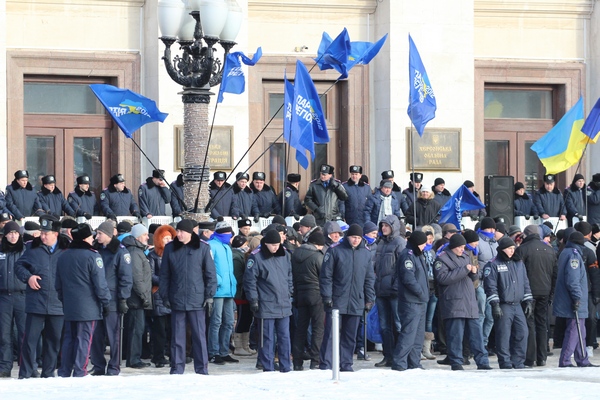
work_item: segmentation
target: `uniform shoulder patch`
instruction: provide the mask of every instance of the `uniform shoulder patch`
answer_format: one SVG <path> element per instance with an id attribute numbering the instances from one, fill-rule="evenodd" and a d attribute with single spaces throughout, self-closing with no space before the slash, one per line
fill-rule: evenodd
<path id="1" fill-rule="evenodd" d="M 327 251 L 324 257 L 323 262 L 324 263 L 328 261 L 330 257 L 330 253 L 331 252 Z"/>
<path id="2" fill-rule="evenodd" d="M 125 262 L 128 264 L 132 263 L 131 262 L 131 255 L 129 254 L 125 254 L 124 257 Z"/>
<path id="3" fill-rule="evenodd" d="M 440 261 L 436 261 L 434 265 L 435 270 L 440 270 L 442 266 L 442 262 Z"/>
<path id="4" fill-rule="evenodd" d="M 287 198 L 289 198 L 291 196 L 291 192 L 290 191 L 286 191 L 285 196 Z"/>
<path id="5" fill-rule="evenodd" d="M 142 196 L 143 192 L 143 189 L 140 187 L 138 191 L 138 195 L 141 196 Z"/>
<path id="6" fill-rule="evenodd" d="M 103 191 L 100 195 L 100 199 L 103 200 L 106 198 L 106 195 Z"/>
<path id="7" fill-rule="evenodd" d="M 334 244 L 331 245 L 330 248 L 334 248 L 340 245 L 342 242 L 341 241 Z"/>
<path id="8" fill-rule="evenodd" d="M 200 242 L 210 246 L 208 242 L 203 239 L 200 239 Z"/>
<path id="9" fill-rule="evenodd" d="M 101 257 L 97 257 L 96 260 L 96 264 L 98 267 L 98 268 L 102 269 L 103 267 L 103 262 Z"/>
<path id="10" fill-rule="evenodd" d="M 410 270 L 412 270 L 414 267 L 414 265 L 412 261 L 410 260 L 406 260 L 404 263 L 404 265 L 405 269 Z"/>
<path id="11" fill-rule="evenodd" d="M 260 251 L 260 247 L 262 246 L 260 246 L 258 247 L 251 252 L 251 254 L 256 254 Z"/>
<path id="12" fill-rule="evenodd" d="M 579 260 L 575 258 L 574 258 L 570 260 L 570 265 L 572 269 L 577 269 L 579 266 Z"/>
<path id="13" fill-rule="evenodd" d="M 252 268 L 253 264 L 254 266 L 255 260 L 252 258 L 250 258 L 247 262 L 246 266 L 247 266 L 248 269 Z"/>
<path id="14" fill-rule="evenodd" d="M 408 254 L 413 255 L 413 250 L 408 250 Z"/>
<path id="15" fill-rule="evenodd" d="M 486 267 L 484 270 L 484 277 L 485 277 L 489 276 L 491 272 L 491 268 L 490 267 Z"/>

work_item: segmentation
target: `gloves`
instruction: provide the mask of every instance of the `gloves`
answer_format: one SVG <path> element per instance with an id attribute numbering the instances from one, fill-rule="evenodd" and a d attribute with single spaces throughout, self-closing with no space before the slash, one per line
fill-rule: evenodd
<path id="1" fill-rule="evenodd" d="M 340 183 L 332 177 L 330 180 L 330 185 L 333 190 L 338 189 L 340 185 Z"/>
<path id="2" fill-rule="evenodd" d="M 594 305 L 596 305 L 600 303 L 600 298 L 598 297 L 594 297 L 593 300 L 592 299 Z"/>
<path id="3" fill-rule="evenodd" d="M 539 219 L 539 215 L 535 215 L 533 216 L 534 220 L 538 220 Z"/>
<path id="4" fill-rule="evenodd" d="M 134 215 L 136 218 L 141 219 L 141 215 L 140 212 L 135 212 Z"/>
<path id="5" fill-rule="evenodd" d="M 503 315 L 503 313 L 499 303 L 497 302 L 492 304 L 492 310 L 493 318 L 496 320 L 501 319 Z"/>
<path id="6" fill-rule="evenodd" d="M 107 305 L 105 306 L 103 306 L 103 308 L 102 313 L 103 317 L 107 317 L 110 311 L 110 307 Z"/>
<path id="7" fill-rule="evenodd" d="M 572 310 L 573 312 L 577 312 L 579 308 L 580 303 L 578 299 L 577 301 L 573 302 L 572 305 Z"/>
<path id="8" fill-rule="evenodd" d="M 150 307 L 151 304 L 149 300 L 148 301 L 147 299 L 143 301 L 143 307 L 144 309 Z"/>
<path id="9" fill-rule="evenodd" d="M 524 216 L 526 220 L 529 220 L 531 216 L 530 215 L 526 215 Z"/>
<path id="10" fill-rule="evenodd" d="M 243 220 L 247 219 L 247 216 L 244 214 L 240 214 L 239 218 Z"/>
<path id="11" fill-rule="evenodd" d="M 473 221 L 477 221 L 479 220 L 479 216 L 473 215 L 472 217 L 471 215 L 471 220 Z"/>
<path id="12" fill-rule="evenodd" d="M 88 213 L 84 213 L 84 217 L 88 220 L 92 219 L 92 215 Z"/>
<path id="13" fill-rule="evenodd" d="M 260 216 L 259 215 L 255 215 L 253 220 L 256 224 L 257 222 L 258 224 Z"/>
<path id="14" fill-rule="evenodd" d="M 117 218 L 115 214 L 108 214 L 107 217 L 107 219 L 114 220 L 112 221 L 117 221 Z"/>
<path id="15" fill-rule="evenodd" d="M 171 309 L 171 305 L 169 300 L 165 300 L 167 301 L 163 301 L 163 304 L 166 308 Z"/>
<path id="16" fill-rule="evenodd" d="M 299 221 L 301 217 L 299 216 L 301 215 L 295 214 L 293 216 L 296 221 Z"/>
<path id="17" fill-rule="evenodd" d="M 209 317 L 212 313 L 213 307 L 213 299 L 211 298 L 207 298 L 209 299 L 206 299 L 203 305 L 203 306 L 208 313 Z"/>
<path id="18" fill-rule="evenodd" d="M 331 310 L 333 307 L 333 301 L 330 299 L 324 299 L 323 302 L 324 306 L 326 310 Z"/>
<path id="19" fill-rule="evenodd" d="M 268 218 L 270 217 L 270 213 L 266 212 L 268 213 L 263 213 L 261 216 L 264 218 Z"/>
<path id="20" fill-rule="evenodd" d="M 364 309 L 367 314 L 372 308 L 373 306 L 373 303 L 369 302 L 368 301 L 365 305 Z"/>
<path id="21" fill-rule="evenodd" d="M 127 304 L 126 300 L 119 300 L 118 307 L 119 313 L 124 314 L 125 314 L 128 312 L 129 308 Z"/>
<path id="22" fill-rule="evenodd" d="M 258 302 L 253 302 L 251 303 L 250 304 L 250 309 L 252 313 L 256 315 L 256 314 L 259 310 L 259 306 Z"/>
<path id="23" fill-rule="evenodd" d="M 533 304 L 531 301 L 527 301 L 525 304 L 524 313 L 526 318 L 530 318 L 533 314 L 534 309 L 533 308 Z"/>

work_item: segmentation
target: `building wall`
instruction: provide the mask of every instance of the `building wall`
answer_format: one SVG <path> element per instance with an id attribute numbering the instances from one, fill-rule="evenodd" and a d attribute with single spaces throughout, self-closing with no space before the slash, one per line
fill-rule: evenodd
<path id="1" fill-rule="evenodd" d="M 7 109 L 6 72 L 6 47 L 7 33 L 8 31 L 6 27 L 6 0 L 0 0 L 0 160 L 6 160 L 8 151 L 7 144 Z M 0 161 L 0 188 L 4 188 L 7 184 L 6 179 L 6 173 L 3 173 L 7 167 L 6 162 Z"/>

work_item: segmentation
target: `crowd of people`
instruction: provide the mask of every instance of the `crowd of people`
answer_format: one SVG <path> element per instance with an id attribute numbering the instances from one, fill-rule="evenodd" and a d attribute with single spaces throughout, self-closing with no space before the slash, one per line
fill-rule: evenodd
<path id="1" fill-rule="evenodd" d="M 288 174 L 285 190 L 278 194 L 265 181 L 265 173 L 237 174 L 234 185 L 227 184 L 225 172 L 217 171 L 210 185 L 211 200 L 207 208 L 211 221 L 184 219 L 170 225 L 116 224 L 117 216 L 165 216 L 169 203 L 173 216 L 184 216 L 182 175 L 169 186 L 164 180 L 164 171 L 157 170 L 139 187 L 137 202 L 121 174 L 112 177 L 97 200 L 87 175 L 78 176 L 76 189 L 65 198 L 52 175 L 42 177 L 42 188 L 36 193 L 28 181 L 29 173 L 20 169 L 0 200 L 0 234 L 0 377 L 9 377 L 18 358 L 18 378 L 120 374 L 122 358 L 129 368 L 170 367 L 170 374 L 182 374 L 189 362 L 197 374 L 208 374 L 208 366 L 240 362 L 231 355 L 257 356 L 257 368 L 266 371 L 302 371 L 309 360 L 309 369 L 332 369 L 332 309 L 340 310 L 340 371 L 353 371 L 354 356 L 369 361 L 364 334 L 365 317 L 376 305 L 384 358 L 374 365 L 399 371 L 422 367 L 422 359 L 436 359 L 435 351 L 447 356 L 437 362 L 459 371 L 473 359 L 478 369 L 491 370 L 490 357 L 496 355 L 499 369 L 518 369 L 546 365 L 551 335 L 555 348 L 561 348 L 559 367 L 594 367 L 589 358 L 597 344 L 596 306 L 600 301 L 600 276 L 596 250 L 600 229 L 594 219 L 596 193 L 600 190 L 600 174 L 596 174 L 588 187 L 580 174 L 562 195 L 556 188 L 554 175 L 544 175 L 544 185 L 531 197 L 520 183 L 515 184 L 515 215 L 546 219 L 553 217 L 569 220 L 571 227 L 555 232 L 548 223 L 528 225 L 524 230 L 486 216 L 485 208 L 464 213 L 478 223 L 474 230 L 461 231 L 453 224 L 438 225 L 440 208 L 452 197 L 442 178 L 436 178 L 431 189 L 423 184 L 423 173 L 411 172 L 407 190 L 401 191 L 391 170 L 382 172 L 379 188 L 372 190 L 361 166 L 351 166 L 347 183 L 335 179 L 333 166 L 321 165 L 319 178 L 311 182 L 302 202 L 299 193 L 300 174 Z M 77 223 L 75 216 L 88 220 L 100 214 L 108 218 L 94 230 L 88 223 Z M 272 217 L 272 223 L 259 233 L 253 227 L 260 218 Z M 39 222 L 16 223 L 29 216 L 39 216 Z M 223 217 L 236 219 L 238 235 Z M 471 180 L 462 183 L 478 197 Z M 288 226 L 284 217 L 294 217 L 296 224 Z"/>

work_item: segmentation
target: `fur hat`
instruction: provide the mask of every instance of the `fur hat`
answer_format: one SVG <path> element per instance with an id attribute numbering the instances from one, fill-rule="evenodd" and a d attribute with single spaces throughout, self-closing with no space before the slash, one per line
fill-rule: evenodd
<path id="1" fill-rule="evenodd" d="M 49 184 L 56 183 L 56 180 L 54 175 L 47 175 L 42 178 L 42 184 Z"/>
<path id="2" fill-rule="evenodd" d="M 116 174 L 110 178 L 110 184 L 114 185 L 121 182 L 125 182 L 125 179 L 122 174 Z"/>
<path id="3" fill-rule="evenodd" d="M 291 173 L 287 175 L 287 181 L 291 183 L 296 183 L 301 181 L 301 175 L 299 174 Z"/>
<path id="4" fill-rule="evenodd" d="M 123 221 L 119 223 L 118 223 L 116 227 L 119 234 L 132 232 L 131 231 L 132 227 L 132 224 L 128 221 Z"/>
<path id="5" fill-rule="evenodd" d="M 414 172 L 416 173 L 410 173 L 410 180 L 416 183 L 421 183 L 423 178 L 423 174 L 418 172 Z"/>
<path id="6" fill-rule="evenodd" d="M 82 241 L 89 237 L 93 236 L 93 231 L 90 225 L 85 223 L 81 223 L 83 224 L 78 224 L 77 227 L 76 227 L 71 230 L 71 234 L 73 238 L 74 241 Z"/>
<path id="7" fill-rule="evenodd" d="M 88 175 L 82 175 L 78 177 L 77 178 L 76 180 L 77 184 L 90 184 L 90 179 Z"/>
<path id="8" fill-rule="evenodd" d="M 362 174 L 363 170 L 362 166 L 352 165 L 351 167 L 350 165 L 349 172 L 352 173 L 357 173 Z"/>
<path id="9" fill-rule="evenodd" d="M 61 227 L 61 223 L 60 220 L 55 216 L 46 214 L 41 216 L 40 215 L 39 221 L 40 219 L 41 230 L 44 231 L 49 231 L 60 232 Z"/>
<path id="10" fill-rule="evenodd" d="M 381 173 L 382 180 L 394 178 L 394 171 L 392 170 L 386 170 Z"/>
<path id="11" fill-rule="evenodd" d="M 164 179 L 164 172 L 166 171 L 159 169 L 155 169 L 154 171 L 153 169 L 152 176 L 153 178 Z"/>
<path id="12" fill-rule="evenodd" d="M 242 180 L 244 179 L 248 181 L 249 179 L 249 174 L 247 173 L 242 172 L 238 172 L 236 175 L 236 181 Z"/>
<path id="13" fill-rule="evenodd" d="M 320 167 L 320 173 L 329 174 L 333 174 L 334 172 L 334 167 L 330 165 L 326 164 L 322 164 Z"/>
<path id="14" fill-rule="evenodd" d="M 226 178 L 226 173 L 222 171 L 218 171 L 213 174 L 213 179 L 215 180 L 224 181 Z"/>
<path id="15" fill-rule="evenodd" d="M 18 179 L 16 180 L 23 178 L 29 178 L 29 174 L 27 170 L 17 170 L 14 174 L 15 179 Z"/>
<path id="16" fill-rule="evenodd" d="M 266 176 L 264 172 L 254 172 L 252 176 L 252 179 L 253 181 L 256 180 L 264 181 Z"/>

